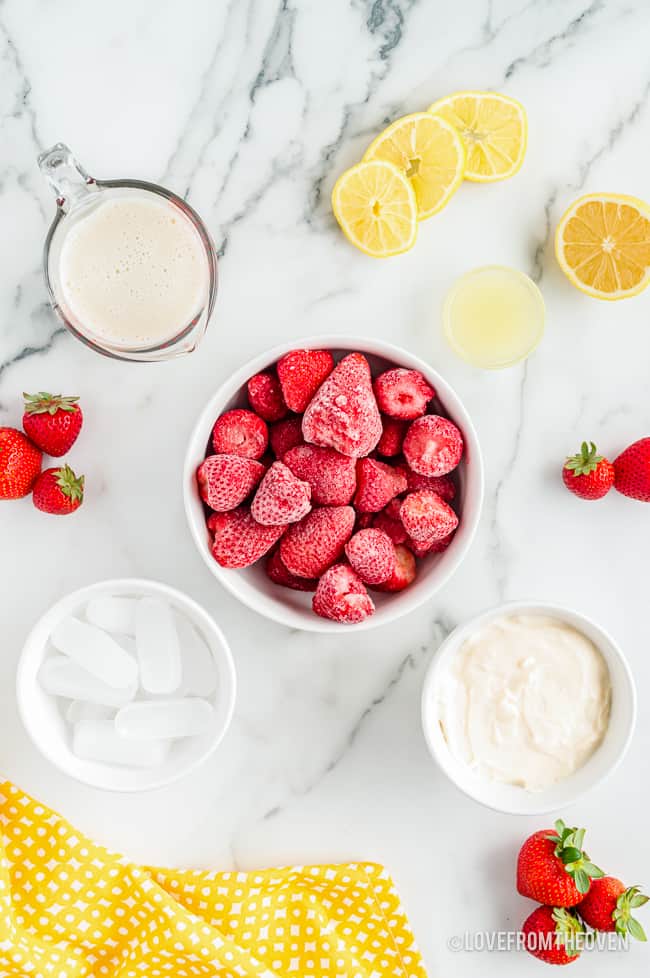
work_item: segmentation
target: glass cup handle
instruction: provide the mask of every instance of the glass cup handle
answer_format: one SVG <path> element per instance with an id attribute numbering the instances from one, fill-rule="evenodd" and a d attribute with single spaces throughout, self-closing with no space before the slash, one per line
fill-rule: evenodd
<path id="1" fill-rule="evenodd" d="M 69 148 L 63 143 L 56 143 L 54 146 L 40 154 L 37 161 L 40 169 L 54 192 L 57 200 L 57 205 L 62 211 L 67 212 L 71 206 L 90 193 L 97 192 L 97 187 L 95 181 L 83 168 L 76 159 Z"/>

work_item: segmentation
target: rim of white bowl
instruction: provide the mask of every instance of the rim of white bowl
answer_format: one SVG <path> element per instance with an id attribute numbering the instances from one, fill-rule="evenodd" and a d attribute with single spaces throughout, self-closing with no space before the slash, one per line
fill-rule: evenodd
<path id="1" fill-rule="evenodd" d="M 210 572 L 233 597 L 256 613 L 283 626 L 318 633 L 346 631 L 356 633 L 387 625 L 410 613 L 435 595 L 445 586 L 464 560 L 474 540 L 483 507 L 485 482 L 482 453 L 477 433 L 471 417 L 458 393 L 436 369 L 416 355 L 403 348 L 384 340 L 354 335 L 323 334 L 284 342 L 264 351 L 247 361 L 227 379 L 207 401 L 191 431 L 183 469 L 183 502 L 187 521 L 194 544 Z M 408 588 L 399 593 L 400 600 L 393 611 L 383 609 L 380 616 L 374 615 L 352 626 L 320 618 L 314 614 L 307 620 L 298 622 L 293 619 L 293 608 L 283 607 L 279 596 L 270 607 L 259 608 L 252 598 L 242 594 L 237 586 L 236 573 L 217 564 L 206 545 L 204 518 L 199 524 L 192 511 L 196 484 L 195 475 L 199 451 L 204 452 L 215 420 L 215 402 L 227 403 L 246 383 L 250 377 L 275 363 L 280 357 L 294 349 L 326 349 L 359 351 L 370 356 L 377 356 L 422 372 L 434 385 L 439 400 L 462 429 L 466 444 L 471 441 L 471 462 L 477 487 L 477 504 L 475 516 L 461 547 L 442 555 L 446 560 L 445 567 L 434 587 L 408 595 Z M 454 401 L 457 411 L 449 409 L 448 400 Z M 198 439 L 204 429 L 208 432 L 205 438 Z"/>
<path id="2" fill-rule="evenodd" d="M 597 786 L 602 785 L 621 764 L 629 748 L 635 730 L 637 718 L 637 690 L 632 670 L 619 644 L 604 627 L 588 615 L 567 606 L 547 601 L 519 599 L 510 601 L 488 608 L 459 625 L 448 635 L 435 652 L 425 674 L 421 697 L 421 720 L 424 737 L 429 752 L 439 769 L 458 790 L 478 804 L 504 814 L 537 816 L 551 813 L 573 804 Z M 452 644 L 460 645 L 468 637 L 497 617 L 511 615 L 524 610 L 566 620 L 575 619 L 583 623 L 599 635 L 620 665 L 626 683 L 631 707 L 625 736 L 610 765 L 590 783 L 570 794 L 559 803 L 544 802 L 545 792 L 527 792 L 521 788 L 521 797 L 529 801 L 529 805 L 505 806 L 478 796 L 457 780 L 453 773 L 453 769 L 464 770 L 468 769 L 449 752 L 443 759 L 431 732 L 437 720 L 434 704 L 434 688 L 438 680 L 445 654 Z M 601 647 L 594 641 L 606 662 L 607 658 Z M 616 696 L 616 688 L 612 679 L 612 694 Z M 497 787 L 508 787 L 499 783 Z M 539 805 L 533 804 L 539 798 Z M 489 786 L 489 782 L 480 782 Z"/>
<path id="3" fill-rule="evenodd" d="M 30 629 L 22 648 L 17 667 L 16 686 L 18 710 L 24 727 L 30 739 L 39 752 L 56 768 L 79 783 L 102 790 L 125 794 L 157 790 L 175 783 L 202 765 L 219 747 L 230 727 L 236 703 L 237 691 L 237 676 L 231 649 L 223 631 L 204 607 L 184 592 L 162 582 L 145 578 L 113 578 L 86 585 L 64 595 L 47 608 Z M 205 751 L 189 761 L 187 765 L 172 775 L 153 779 L 141 785 L 113 785 L 82 777 L 72 764 L 63 763 L 58 755 L 50 750 L 47 740 L 36 736 L 21 692 L 27 681 L 28 651 L 36 634 L 45 620 L 62 605 L 81 603 L 88 594 L 103 590 L 119 589 L 136 591 L 146 589 L 167 597 L 179 605 L 190 609 L 219 643 L 221 656 L 218 666 L 221 673 L 227 676 L 228 693 L 225 703 L 223 723 Z M 142 769 L 143 780 L 149 771 Z"/>

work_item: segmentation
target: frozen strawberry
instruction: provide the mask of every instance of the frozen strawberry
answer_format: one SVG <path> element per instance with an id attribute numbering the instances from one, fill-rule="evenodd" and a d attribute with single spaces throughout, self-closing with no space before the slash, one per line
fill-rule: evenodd
<path id="1" fill-rule="evenodd" d="M 284 418 L 288 411 L 287 406 L 284 401 L 279 381 L 274 374 L 267 372 L 262 372 L 251 377 L 247 385 L 248 396 L 250 404 L 254 412 L 267 422 L 274 422 Z"/>
<path id="2" fill-rule="evenodd" d="M 397 499 L 393 499 L 382 511 L 373 515 L 372 520 L 372 526 L 386 533 L 395 545 L 407 542 L 408 536 L 400 517 L 401 500 Z"/>
<path id="3" fill-rule="evenodd" d="M 222 454 L 207 457 L 197 470 L 197 480 L 201 498 L 212 510 L 222 512 L 234 509 L 242 503 L 264 476 L 265 468 L 261 463 L 249 458 L 233 455 Z"/>
<path id="4" fill-rule="evenodd" d="M 421 547 L 428 547 L 438 540 L 442 540 L 455 530 L 458 524 L 458 517 L 448 504 L 435 493 L 429 490 L 419 490 L 408 495 L 402 503 L 400 511 L 401 519 L 408 534 Z"/>
<path id="5" fill-rule="evenodd" d="M 409 537 L 407 539 L 407 544 L 416 557 L 422 558 L 444 552 L 449 546 L 455 534 L 455 530 L 447 536 L 432 543 L 423 545 L 418 544 L 416 541 Z"/>
<path id="6" fill-rule="evenodd" d="M 257 460 L 263 456 L 266 450 L 268 442 L 268 431 L 266 423 L 254 413 L 245 409 L 234 409 L 227 412 L 217 419 L 213 428 L 212 439 L 215 454 L 232 454 Z"/>
<path id="7" fill-rule="evenodd" d="M 393 457 L 399 455 L 402 450 L 403 441 L 407 426 L 407 422 L 399 419 L 384 417 L 382 421 L 383 428 L 382 435 L 377 445 L 377 452 L 384 457 Z"/>
<path id="8" fill-rule="evenodd" d="M 304 443 L 302 432 L 302 418 L 298 417 L 292 417 L 281 421 L 271 426 L 269 432 L 270 444 L 271 448 L 277 459 L 282 460 L 285 453 L 294 447 Z"/>
<path id="9" fill-rule="evenodd" d="M 282 460 L 298 478 L 308 482 L 312 490 L 312 501 L 319 505 L 347 505 L 351 500 L 356 488 L 356 473 L 355 460 L 338 452 L 333 449 L 304 444 L 291 449 L 285 453 Z"/>
<path id="10" fill-rule="evenodd" d="M 303 419 L 303 434 L 306 441 L 316 445 L 333 448 L 345 455 L 358 458 L 368 455 L 376 446 L 382 434 L 381 420 L 372 388 L 370 369 L 366 358 L 360 353 L 351 353 L 340 362 L 319 389 L 306 409 Z"/>
<path id="11" fill-rule="evenodd" d="M 358 511 L 365 512 L 380 512 L 393 498 L 407 489 L 407 480 L 404 473 L 386 464 L 373 459 L 364 458 L 357 461 L 357 489 L 354 499 L 354 504 Z"/>
<path id="12" fill-rule="evenodd" d="M 278 361 L 277 371 L 285 402 L 290 409 L 298 413 L 303 413 L 318 389 L 331 372 L 334 366 L 333 358 L 329 351 L 311 350 L 294 350 L 287 354 Z"/>
<path id="13" fill-rule="evenodd" d="M 287 569 L 282 560 L 279 549 L 276 549 L 268 556 L 265 567 L 267 576 L 277 585 L 303 592 L 311 592 L 315 591 L 318 583 L 316 579 L 310 579 L 298 577 L 294 575 Z"/>
<path id="14" fill-rule="evenodd" d="M 403 449 L 408 465 L 415 473 L 426 476 L 442 476 L 453 470 L 460 462 L 464 447 L 462 435 L 458 428 L 448 419 L 435 415 L 427 415 L 413 421 L 406 434 L 403 445 Z"/>
<path id="15" fill-rule="evenodd" d="M 374 514 L 370 513 L 357 513 L 354 530 L 356 533 L 358 530 L 370 528 L 373 524 Z"/>
<path id="16" fill-rule="evenodd" d="M 361 530 L 353 535 L 345 546 L 345 553 L 353 569 L 364 583 L 372 585 L 382 583 L 390 578 L 395 568 L 395 549 L 389 536 L 381 530 L 370 528 Z"/>
<path id="17" fill-rule="evenodd" d="M 402 368 L 395 368 L 382 373 L 374 382 L 374 390 L 377 402 L 381 411 L 391 417 L 406 420 L 411 420 L 424 415 L 429 402 L 435 395 L 435 391 L 419 371 Z"/>
<path id="18" fill-rule="evenodd" d="M 352 624 L 358 623 L 372 615 L 375 609 L 372 601 L 362 581 L 350 567 L 344 564 L 337 564 L 325 572 L 319 582 L 312 604 L 314 612 L 321 617 L 343 623 Z"/>
<path id="19" fill-rule="evenodd" d="M 422 489 L 429 489 L 437 494 L 447 502 L 453 501 L 456 495 L 456 485 L 452 477 L 448 475 L 440 476 L 428 476 L 420 475 L 407 468 L 405 469 L 408 491 L 416 491 Z"/>
<path id="20" fill-rule="evenodd" d="M 400 544 L 395 546 L 395 568 L 390 578 L 386 581 L 379 585 L 374 585 L 375 589 L 385 592 L 395 592 L 403 590 L 407 587 L 415 580 L 417 573 L 416 562 L 414 556 L 408 547 Z"/>
<path id="21" fill-rule="evenodd" d="M 283 562 L 290 572 L 299 576 L 309 578 L 317 578 L 341 556 L 345 544 L 352 534 L 355 518 L 354 510 L 347 505 L 337 507 L 324 507 L 314 510 L 298 523 L 291 526 L 282 541 L 280 551 Z"/>
<path id="22" fill-rule="evenodd" d="M 276 526 L 299 521 L 311 511 L 311 489 L 308 483 L 296 478 L 289 468 L 281 462 L 275 462 L 265 474 L 253 500 L 251 507 L 251 515 L 259 524 Z"/>
<path id="23" fill-rule="evenodd" d="M 208 521 L 208 527 L 214 535 L 212 546 L 212 555 L 223 568 L 241 568 L 250 566 L 267 553 L 287 529 L 287 525 L 277 526 L 264 526 L 255 521 L 247 507 L 241 506 L 237 509 L 224 513 L 216 513 L 211 515 Z"/>

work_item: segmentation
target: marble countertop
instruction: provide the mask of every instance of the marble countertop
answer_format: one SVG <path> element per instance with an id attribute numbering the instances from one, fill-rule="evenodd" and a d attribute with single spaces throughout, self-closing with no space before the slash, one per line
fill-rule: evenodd
<path id="1" fill-rule="evenodd" d="M 650 6 L 642 0 L 469 0 L 451 5 L 432 0 L 266 0 L 114 1 L 109 7 L 66 0 L 4 0 L 0 5 L 1 146 L 0 178 L 0 424 L 19 424 L 21 391 L 54 389 L 81 395 L 87 426 L 69 458 L 87 477 L 87 500 L 76 517 L 59 521 L 36 512 L 28 499 L 0 511 L 0 770 L 110 846 L 146 862 L 226 868 L 359 858 L 381 861 L 394 874 L 431 975 L 525 977 L 541 967 L 525 954 L 451 953 L 447 941 L 459 932 L 517 928 L 531 908 L 513 889 L 517 844 L 540 820 L 505 816 L 480 807 L 450 785 L 428 756 L 419 725 L 419 696 L 425 669 L 442 637 L 469 616 L 507 598 L 559 601 L 592 615 L 619 639 L 635 672 L 640 698 L 639 722 L 631 751 L 613 777 L 563 816 L 588 828 L 594 857 L 631 883 L 650 881 L 647 833 L 650 663 L 646 622 L 650 509 L 615 495 L 589 506 L 567 494 L 558 478 L 560 462 L 586 437 L 611 455 L 650 431 L 650 294 L 614 305 L 584 298 L 564 280 L 553 259 L 552 231 L 565 206 L 583 191 L 614 190 L 648 198 Z M 215 583 L 192 545 L 183 517 L 180 478 L 186 439 L 199 409 L 230 371 L 267 346 L 318 332 L 353 332 L 390 339 L 432 362 L 458 390 L 476 421 L 486 461 L 487 493 L 479 534 L 463 566 L 439 595 L 406 619 L 358 638 L 352 630 L 333 637 L 288 631 L 246 611 Z M 209 762 L 177 786 L 142 797 L 111 796 L 76 784 L 49 766 L 30 743 L 17 715 L 13 684 L 17 659 L 30 625 L 55 599 L 72 589 L 110 576 L 156 578 L 189 592 L 219 620 L 233 647 L 240 682 L 236 715 L 227 739 Z M 41 246 L 55 207 L 35 165 L 37 153 L 64 139 L 94 176 L 154 179 L 187 196 L 208 223 L 220 249 L 220 292 L 209 334 L 195 355 L 157 366 L 113 363 L 85 349 L 58 326 L 47 306 L 40 265 Z M 491 186 L 465 185 L 445 211 L 422 227 L 416 249 L 399 259 L 377 263 L 350 249 L 333 222 L 328 197 L 334 180 L 386 122 L 458 88 L 494 88 L 518 97 L 529 111 L 530 141 L 524 168 L 514 180 Z M 440 305 L 447 288 L 462 271 L 484 263 L 509 263 L 531 274 L 543 290 L 549 315 L 546 337 L 526 366 L 484 374 L 458 361 L 440 337 Z M 649 967 L 646 946 L 625 953 L 592 955 L 585 969 L 637 978 Z"/>

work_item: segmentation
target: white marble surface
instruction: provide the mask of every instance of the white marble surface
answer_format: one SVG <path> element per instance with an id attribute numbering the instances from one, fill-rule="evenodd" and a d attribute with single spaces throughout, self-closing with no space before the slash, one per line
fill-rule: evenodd
<path id="1" fill-rule="evenodd" d="M 565 205 L 581 192 L 606 188 L 648 197 L 650 7 L 642 0 L 373 0 L 259 0 L 85 3 L 68 0 L 4 0 L 0 5 L 0 424 L 18 424 L 22 390 L 54 389 L 81 395 L 87 421 L 70 460 L 87 475 L 87 502 L 76 517 L 58 521 L 35 512 L 29 501 L 1 505 L 0 769 L 99 838 L 141 860 L 223 868 L 370 857 L 386 864 L 395 876 L 432 976 L 525 976 L 542 967 L 523 954 L 451 954 L 446 941 L 459 931 L 517 927 L 530 907 L 513 889 L 516 846 L 539 822 L 484 811 L 449 785 L 427 756 L 417 716 L 421 681 L 435 646 L 456 622 L 504 598 L 556 599 L 596 616 L 624 645 L 638 681 L 641 710 L 632 750 L 612 779 L 564 816 L 588 827 L 594 856 L 629 882 L 650 882 L 647 831 L 650 671 L 646 622 L 650 509 L 613 495 L 601 504 L 584 505 L 562 490 L 557 467 L 584 436 L 612 454 L 650 430 L 650 294 L 614 306 L 584 298 L 562 279 L 553 259 L 550 234 Z M 217 587 L 194 550 L 181 513 L 180 472 L 187 434 L 202 404 L 233 367 L 269 345 L 320 331 L 364 333 L 392 339 L 430 360 L 455 384 L 475 418 L 485 453 L 488 483 L 483 521 L 471 555 L 443 593 L 406 620 L 357 640 L 351 631 L 336 639 L 290 632 L 248 613 Z M 13 689 L 16 660 L 31 623 L 57 597 L 77 586 L 114 575 L 147 575 L 187 590 L 215 615 L 231 640 L 241 682 L 236 717 L 228 738 L 209 764 L 177 786 L 145 797 L 113 797 L 85 788 L 57 773 L 35 752 L 18 719 Z M 184 194 L 205 217 L 223 254 L 217 312 L 201 351 L 177 362 L 152 367 L 113 363 L 89 352 L 60 330 L 46 306 L 40 267 L 41 244 L 54 208 L 34 163 L 37 152 L 60 138 L 68 142 L 92 174 L 157 179 Z M 445 212 L 423 226 L 414 252 L 379 264 L 349 249 L 334 225 L 327 200 L 334 180 L 386 121 L 457 88 L 491 87 L 517 96 L 529 109 L 530 141 L 525 167 L 514 180 L 491 187 L 464 186 Z M 534 275 L 549 307 L 547 336 L 527 366 L 491 375 L 475 371 L 456 360 L 440 338 L 440 301 L 456 275 L 488 261 L 510 263 Z M 637 945 L 629 955 L 591 955 L 584 971 L 639 977 L 648 967 L 648 949 Z"/>

